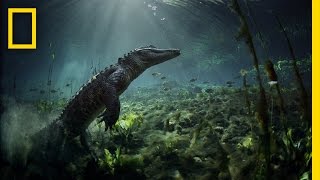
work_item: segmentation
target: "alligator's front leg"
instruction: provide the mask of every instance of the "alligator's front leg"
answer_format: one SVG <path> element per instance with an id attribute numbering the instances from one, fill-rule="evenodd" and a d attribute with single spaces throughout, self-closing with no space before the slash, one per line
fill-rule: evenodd
<path id="1" fill-rule="evenodd" d="M 120 103 L 119 98 L 116 92 L 115 93 L 115 89 L 111 90 L 109 90 L 103 99 L 104 103 L 105 103 L 106 109 L 100 116 L 102 119 L 100 122 L 104 121 L 105 122 L 106 130 L 109 128 L 113 128 L 111 127 L 115 124 L 119 117 L 120 111 Z"/>

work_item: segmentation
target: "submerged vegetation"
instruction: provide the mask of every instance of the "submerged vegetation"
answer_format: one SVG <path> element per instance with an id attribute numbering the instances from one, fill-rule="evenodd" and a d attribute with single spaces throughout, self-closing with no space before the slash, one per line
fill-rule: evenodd
<path id="1" fill-rule="evenodd" d="M 248 49 L 252 59 L 247 58 L 249 66 L 237 71 L 237 78 L 218 85 L 210 80 L 203 80 L 200 74 L 210 72 L 217 67 L 233 60 L 237 56 L 217 51 L 209 55 L 204 53 L 212 48 L 206 44 L 210 41 L 224 41 L 223 36 L 214 38 L 209 35 L 203 35 L 204 42 L 191 42 L 192 51 L 188 52 L 187 57 L 198 60 L 188 65 L 195 67 L 198 74 L 192 77 L 184 76 L 185 80 L 179 82 L 161 72 L 152 72 L 152 78 L 160 84 L 134 88 L 120 96 L 121 108 L 120 117 L 112 128 L 108 128 L 99 115 L 87 128 L 89 151 L 81 145 L 81 138 L 76 138 L 67 146 L 69 155 L 67 164 L 53 164 L 42 162 L 28 162 L 27 156 L 32 146 L 27 139 L 36 131 L 58 117 L 68 102 L 65 94 L 73 95 L 74 81 L 69 80 L 58 89 L 53 88 L 52 82 L 53 60 L 50 64 L 47 82 L 48 88 L 30 88 L 29 92 L 41 94 L 40 99 L 33 101 L 14 100 L 5 108 L 1 126 L 6 133 L 8 160 L 1 170 L 4 178 L 15 177 L 14 173 L 17 169 L 24 179 L 46 178 L 57 179 L 61 177 L 68 179 L 203 179 L 235 180 L 254 179 L 260 180 L 269 179 L 311 180 L 312 143 L 311 120 L 311 98 L 308 94 L 308 86 L 304 79 L 309 80 L 311 72 L 311 56 L 299 60 L 295 55 L 289 38 L 283 25 L 278 21 L 288 43 L 291 57 L 272 59 L 268 57 L 264 59 L 259 57 L 258 48 L 245 10 L 237 0 L 232 0 L 231 8 L 240 19 L 240 28 L 236 40 L 242 40 Z M 198 1 L 180 0 L 163 0 L 155 2 L 187 10 L 191 7 L 197 7 Z M 206 0 L 199 3 L 207 7 L 208 3 L 225 4 L 223 0 Z M 96 74 L 97 68 L 92 61 L 91 73 Z M 258 37 L 262 41 L 262 33 L 258 31 Z M 24 127 L 28 119 L 33 122 Z M 296 77 L 296 82 L 292 83 L 292 76 Z M 16 88 L 16 76 L 14 82 L 14 92 Z M 184 62 L 177 62 L 181 67 Z M 51 59 L 55 59 L 54 52 Z M 17 150 L 19 155 L 13 154 Z M 40 152 L 37 156 L 43 156 Z"/>
<path id="2" fill-rule="evenodd" d="M 245 97 L 242 96 L 244 88 L 207 85 L 198 92 L 194 92 L 186 86 L 178 85 L 165 95 L 158 92 L 159 88 L 139 88 L 140 93 L 132 94 L 128 93 L 122 97 L 122 115 L 113 129 L 106 132 L 104 123 L 98 124 L 99 118 L 88 127 L 91 135 L 91 146 L 98 159 L 97 163 L 85 152 L 81 151 L 80 143 L 75 144 L 73 149 L 78 155 L 62 170 L 72 178 L 81 179 L 82 177 L 103 178 L 118 178 L 135 177 L 141 179 L 182 179 L 187 178 L 202 179 L 264 179 L 265 159 L 262 155 L 263 149 L 259 142 L 261 137 L 260 125 L 248 110 Z M 285 106 L 288 110 L 286 115 L 287 119 L 287 131 L 283 130 L 280 125 L 281 114 L 279 105 L 275 103 L 272 108 L 268 110 L 270 117 L 269 129 L 270 133 L 270 176 L 274 179 L 282 179 L 286 177 L 293 179 L 305 178 L 310 176 L 311 157 L 311 130 L 305 131 L 304 127 L 299 125 L 299 100 L 291 97 L 296 93 L 296 89 L 287 89 L 283 95 L 286 100 Z M 255 86 L 247 87 L 248 100 L 252 107 L 257 105 L 255 98 L 259 93 L 259 88 Z M 267 97 L 277 97 L 276 91 L 269 91 Z M 45 175 L 27 168 L 28 174 Z"/>

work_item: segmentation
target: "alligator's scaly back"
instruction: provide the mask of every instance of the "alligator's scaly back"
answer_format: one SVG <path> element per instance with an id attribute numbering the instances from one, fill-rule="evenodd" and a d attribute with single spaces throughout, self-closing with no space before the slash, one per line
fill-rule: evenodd
<path id="1" fill-rule="evenodd" d="M 44 136 L 46 146 L 50 148 L 58 147 L 64 144 L 66 138 L 71 139 L 79 135 L 83 134 L 89 125 L 97 116 L 103 112 L 102 119 L 108 128 L 115 124 L 119 116 L 120 108 L 119 96 L 126 90 L 130 83 L 148 68 L 152 66 L 166 61 L 180 55 L 180 50 L 176 49 L 159 49 L 153 46 L 149 46 L 136 49 L 123 57 L 118 59 L 118 63 L 107 68 L 91 78 L 91 79 L 86 85 L 82 86 L 75 96 L 72 97 L 58 119 L 53 122 L 47 127 L 40 132 L 35 136 Z"/>

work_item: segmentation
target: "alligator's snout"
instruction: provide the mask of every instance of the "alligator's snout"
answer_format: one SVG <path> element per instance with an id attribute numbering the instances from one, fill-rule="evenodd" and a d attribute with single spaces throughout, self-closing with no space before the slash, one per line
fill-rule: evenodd
<path id="1" fill-rule="evenodd" d="M 171 51 L 177 56 L 179 56 L 181 54 L 180 49 L 172 49 Z"/>
<path id="2" fill-rule="evenodd" d="M 152 57 L 151 60 L 151 65 L 153 65 L 161 63 L 171 59 L 175 58 L 181 54 L 180 49 L 175 49 L 171 48 L 173 49 L 154 49 L 153 59 Z"/>
<path id="3" fill-rule="evenodd" d="M 163 55 L 164 53 L 167 57 L 168 55 L 168 59 L 171 59 L 176 57 L 180 55 L 181 54 L 180 49 L 164 49 L 163 51 Z"/>
<path id="4" fill-rule="evenodd" d="M 147 68 L 154 65 L 162 63 L 166 61 L 174 58 L 180 55 L 181 54 L 180 49 L 172 48 L 165 49 L 157 48 L 154 46 L 150 45 L 150 46 L 139 48 L 135 50 L 135 52 L 141 63 L 142 62 Z"/>

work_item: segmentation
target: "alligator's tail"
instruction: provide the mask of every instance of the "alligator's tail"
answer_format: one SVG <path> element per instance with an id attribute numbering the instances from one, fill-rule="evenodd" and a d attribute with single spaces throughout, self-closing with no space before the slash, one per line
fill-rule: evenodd
<path id="1" fill-rule="evenodd" d="M 36 133 L 30 138 L 31 140 L 32 148 L 30 153 L 29 154 L 29 161 L 46 162 L 50 163 L 58 160 L 61 158 L 59 158 L 64 146 L 66 136 L 64 130 L 61 119 L 57 119 L 47 126 L 42 129 Z"/>

